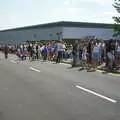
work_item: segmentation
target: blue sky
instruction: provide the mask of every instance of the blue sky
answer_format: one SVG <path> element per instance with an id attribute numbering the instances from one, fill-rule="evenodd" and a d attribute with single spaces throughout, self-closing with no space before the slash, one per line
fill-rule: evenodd
<path id="1" fill-rule="evenodd" d="M 0 29 L 5 29 L 31 25 L 45 23 L 59 21 L 71 21 L 88 22 L 107 23 L 114 23 L 113 19 L 112 21 L 112 16 L 117 15 L 117 13 L 115 9 L 114 9 L 112 5 L 114 1 L 115 0 L 0 0 Z"/>

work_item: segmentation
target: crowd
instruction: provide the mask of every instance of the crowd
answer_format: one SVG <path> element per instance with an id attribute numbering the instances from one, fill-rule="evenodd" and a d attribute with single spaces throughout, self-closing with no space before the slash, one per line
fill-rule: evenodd
<path id="1" fill-rule="evenodd" d="M 64 42 L 60 41 L 52 41 L 54 42 L 45 43 L 41 44 L 43 43 L 37 43 L 31 44 L 33 43 L 27 44 L 22 44 L 18 46 L 17 47 L 17 56 L 23 58 L 21 59 L 26 59 L 26 57 L 29 57 L 30 60 L 36 60 L 43 59 L 44 61 L 49 60 L 51 61 L 56 60 L 56 63 L 60 63 L 63 58 L 67 59 L 69 55 L 67 54 L 67 50 L 65 45 Z"/>
<path id="2" fill-rule="evenodd" d="M 8 45 L 9 52 L 12 53 L 16 54 L 20 59 L 24 60 L 28 57 L 30 61 L 35 60 L 43 59 L 43 61 L 48 61 L 46 60 L 52 61 L 56 61 L 54 62 L 58 63 L 62 62 L 63 59 L 67 61 L 67 59 L 73 59 L 72 66 L 73 67 L 79 65 L 81 66 L 81 70 L 83 69 L 87 69 L 87 71 L 94 71 L 97 69 L 103 69 L 106 71 L 115 72 L 119 72 L 120 68 L 120 41 L 111 40 L 105 41 L 93 39 L 85 39 L 80 41 L 76 40 L 74 44 L 69 46 L 67 45 L 62 41 L 52 41 L 48 43 L 27 43 L 16 45 Z M 4 50 L 4 45 L 0 45 L 0 50 Z"/>
<path id="3" fill-rule="evenodd" d="M 65 59 L 65 60 L 69 58 L 71 58 L 72 48 L 70 46 L 64 45 L 66 44 L 62 41 L 51 41 L 53 42 L 46 43 L 42 43 L 38 42 L 34 43 L 27 43 L 16 45 L 8 45 L 9 52 L 15 54 L 20 58 L 23 60 L 25 60 L 27 58 L 32 61 L 32 60 L 36 60 L 43 59 L 44 61 L 48 60 L 52 61 L 56 61 L 56 63 L 59 63 L 63 60 L 61 59 Z M 1 50 L 4 50 L 4 45 L 1 45 Z"/>
<path id="4" fill-rule="evenodd" d="M 105 69 L 106 71 L 115 72 L 119 71 L 120 67 L 120 41 L 111 40 L 105 41 L 97 40 L 93 39 L 95 40 L 90 40 L 76 41 L 74 45 L 73 46 L 73 66 L 75 66 L 77 61 L 76 59 L 78 59 L 83 62 L 81 62 L 82 69 L 86 66 L 88 69 L 88 71 L 91 70 L 89 71 L 93 70 L 93 71 L 99 68 L 100 69 Z"/>

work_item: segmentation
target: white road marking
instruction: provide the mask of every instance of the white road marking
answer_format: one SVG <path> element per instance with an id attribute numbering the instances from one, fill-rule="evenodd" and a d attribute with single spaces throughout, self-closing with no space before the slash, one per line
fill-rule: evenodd
<path id="1" fill-rule="evenodd" d="M 51 61 L 47 61 L 44 63 L 53 64 L 57 62 Z M 62 65 L 70 66 L 70 64 L 64 63 L 58 63 L 59 66 L 59 64 Z"/>
<path id="2" fill-rule="evenodd" d="M 37 72 L 41 72 L 41 71 L 32 67 L 28 68 L 30 69 Z"/>
<path id="3" fill-rule="evenodd" d="M 63 65 L 70 66 L 70 64 L 64 63 L 60 63 L 60 65 Z"/>
<path id="4" fill-rule="evenodd" d="M 12 63 L 17 63 L 13 60 L 11 60 Z"/>
<path id="5" fill-rule="evenodd" d="M 77 85 L 76 87 L 84 91 L 92 94 L 101 98 L 109 101 L 113 103 L 117 103 L 117 101 L 115 100 L 100 94 L 90 90 Z"/>

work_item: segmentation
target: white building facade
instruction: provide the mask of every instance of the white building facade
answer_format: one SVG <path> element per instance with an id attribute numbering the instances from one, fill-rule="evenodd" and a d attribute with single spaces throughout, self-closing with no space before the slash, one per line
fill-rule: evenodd
<path id="1" fill-rule="evenodd" d="M 114 30 L 112 29 L 98 28 L 86 28 L 80 27 L 82 28 L 70 27 L 64 27 L 63 30 L 64 35 L 63 38 L 69 38 L 74 39 L 83 38 L 89 36 L 95 36 L 96 38 L 106 40 L 111 39 L 114 33 Z"/>
<path id="2" fill-rule="evenodd" d="M 55 23 L 51 23 L 39 25 L 32 26 L 20 28 L 5 30 L 0 31 L 0 43 L 19 43 L 27 41 L 32 41 L 49 40 L 67 39 L 79 39 L 83 38 L 87 36 L 94 36 L 99 39 L 107 40 L 111 39 L 114 33 L 113 26 L 113 24 L 109 24 L 91 23 L 73 22 L 57 22 Z"/>

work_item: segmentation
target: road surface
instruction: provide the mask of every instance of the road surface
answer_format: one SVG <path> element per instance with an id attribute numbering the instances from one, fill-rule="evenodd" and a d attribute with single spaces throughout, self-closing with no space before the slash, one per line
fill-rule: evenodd
<path id="1" fill-rule="evenodd" d="M 18 60 L 14 56 L 10 56 L 8 60 L 4 60 L 2 53 L 0 56 L 0 120 L 120 120 L 120 76 L 113 76 L 105 74 L 102 74 L 98 72 L 88 73 L 85 71 L 78 71 L 78 68 L 70 69 L 70 65 L 59 64 L 47 63 L 43 63 L 39 61 L 31 62 L 26 61 L 22 62 Z"/>

